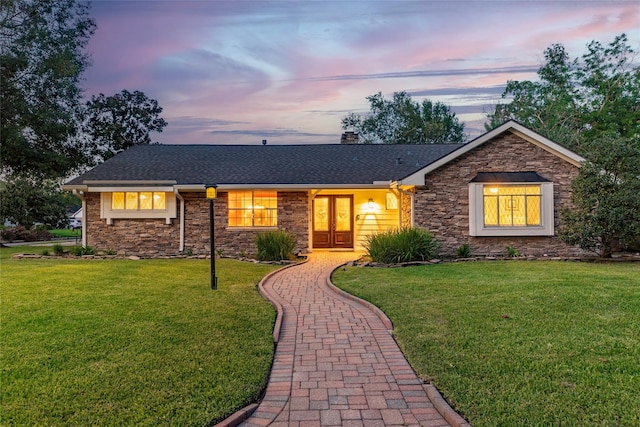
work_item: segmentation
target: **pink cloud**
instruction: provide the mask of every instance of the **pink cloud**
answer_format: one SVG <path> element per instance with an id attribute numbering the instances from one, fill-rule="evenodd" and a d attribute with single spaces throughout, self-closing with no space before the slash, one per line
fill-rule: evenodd
<path id="1" fill-rule="evenodd" d="M 634 46 L 640 45 L 639 8 L 632 2 L 582 2 L 578 8 L 575 2 L 353 2 L 339 3 L 309 2 L 175 1 L 168 2 L 99 2 L 94 4 L 98 28 L 89 46 L 94 58 L 94 67 L 86 74 L 87 94 L 112 93 L 122 89 L 141 90 L 159 101 L 170 124 L 160 139 L 163 143 L 182 139 L 206 141 L 253 140 L 261 131 L 290 142 L 301 138 L 325 140 L 339 132 L 340 118 L 349 111 L 365 111 L 368 107 L 365 97 L 379 91 L 387 94 L 400 90 L 427 91 L 450 87 L 452 96 L 462 104 L 466 101 L 460 88 L 498 86 L 510 79 L 533 79 L 536 75 L 508 72 L 514 66 L 538 67 L 545 48 L 555 42 L 563 42 L 573 57 L 582 54 L 588 41 L 596 39 L 609 43 L 616 34 L 627 31 Z M 504 73 L 481 71 L 504 68 Z M 178 124 L 171 130 L 171 117 Z M 478 100 L 469 98 L 469 105 Z"/>

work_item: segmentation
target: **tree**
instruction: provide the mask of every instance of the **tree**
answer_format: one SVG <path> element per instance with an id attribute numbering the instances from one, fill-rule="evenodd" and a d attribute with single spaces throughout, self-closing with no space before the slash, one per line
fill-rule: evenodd
<path id="1" fill-rule="evenodd" d="M 148 98 L 143 92 L 138 91 L 130 92 L 124 89 L 121 93 L 106 97 L 102 92 L 99 96 L 92 96 L 90 101 L 86 103 L 87 110 L 86 131 L 95 145 L 93 153 L 95 162 L 99 162 L 112 157 L 117 153 L 138 144 L 151 144 L 150 132 L 154 131 L 161 132 L 168 123 L 158 115 L 163 111 L 156 100 Z"/>
<path id="2" fill-rule="evenodd" d="M 14 176 L 0 183 L 0 217 L 3 223 L 7 221 L 23 226 L 28 229 L 36 223 L 41 223 L 51 227 L 66 226 L 67 216 L 71 196 L 61 191 L 58 182 L 54 180 L 35 180 L 27 178 Z"/>
<path id="3" fill-rule="evenodd" d="M 86 161 L 86 151 L 79 140 L 72 138 L 78 130 L 82 91 L 79 85 L 81 75 L 89 64 L 89 56 L 83 51 L 95 29 L 95 23 L 88 15 L 88 5 L 71 0 L 0 0 L 0 102 L 1 106 L 0 137 L 2 148 L 1 170 L 3 174 L 14 173 L 50 178 L 65 175 Z"/>
<path id="4" fill-rule="evenodd" d="M 610 257 L 615 242 L 626 244 L 640 237 L 640 154 L 640 67 L 634 64 L 634 51 L 628 44 L 626 35 L 622 34 L 606 47 L 595 40 L 588 44 L 587 51 L 581 58 L 572 60 L 561 44 L 554 44 L 545 51 L 545 62 L 538 71 L 539 81 L 509 81 L 502 97 L 511 99 L 510 103 L 498 105 L 493 113 L 488 116 L 490 122 L 485 126 L 490 129 L 509 119 L 514 119 L 583 155 L 586 159 L 572 185 L 572 208 L 562 211 L 563 225 L 559 236 L 566 242 L 597 253 L 605 257 Z"/>
<path id="5" fill-rule="evenodd" d="M 392 100 L 386 100 L 380 92 L 366 98 L 370 104 L 370 112 L 363 116 L 353 113 L 343 118 L 341 123 L 344 130 L 352 130 L 358 133 L 363 143 L 394 144 L 428 144 L 459 143 L 465 141 L 464 128 L 464 123 L 460 123 L 454 113 L 445 105 L 439 102 L 434 103 L 425 99 L 422 104 L 413 101 L 407 93 L 403 91 L 394 93 Z"/>
<path id="6" fill-rule="evenodd" d="M 603 257 L 611 257 L 615 245 L 619 243 L 625 246 L 635 243 L 640 235 L 640 141 L 604 138 L 591 144 L 589 148 L 590 160 L 584 163 L 580 169 L 578 177 L 572 182 L 572 208 L 562 211 L 564 225 L 559 237 L 567 243 L 577 245 L 586 250 L 594 252 Z"/>
<path id="7" fill-rule="evenodd" d="M 538 71 L 539 81 L 509 81 L 502 95 L 503 99 L 511 98 L 510 103 L 498 104 L 494 112 L 488 115 L 489 121 L 485 128 L 492 129 L 511 118 L 580 153 L 585 153 L 590 141 L 598 140 L 605 135 L 609 137 L 630 138 L 640 133 L 640 70 L 634 63 L 634 50 L 629 46 L 626 34 L 621 34 L 607 47 L 596 41 L 589 43 L 585 54 L 579 59 L 571 60 L 563 45 L 555 44 L 544 51 L 545 62 Z"/>
<path id="8" fill-rule="evenodd" d="M 56 217 L 66 217 L 58 202 L 62 195 L 56 180 L 93 165 L 134 144 L 150 142 L 149 131 L 161 131 L 167 123 L 157 115 L 162 111 L 155 100 L 148 99 L 142 92 L 127 92 L 111 97 L 93 97 L 86 105 L 82 100 L 83 93 L 80 83 L 82 74 L 90 64 L 90 57 L 84 50 L 96 27 L 94 21 L 88 16 L 89 8 L 87 3 L 76 0 L 0 0 L 0 138 L 2 149 L 0 161 L 2 193 L 1 209 L 3 217 L 27 226 L 35 221 L 53 225 Z"/>

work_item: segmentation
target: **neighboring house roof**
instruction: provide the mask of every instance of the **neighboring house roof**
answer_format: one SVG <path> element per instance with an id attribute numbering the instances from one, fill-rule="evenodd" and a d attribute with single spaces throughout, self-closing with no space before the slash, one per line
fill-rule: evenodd
<path id="1" fill-rule="evenodd" d="M 86 173 L 68 182 L 65 187 L 75 187 L 84 185 L 149 183 L 155 182 L 166 185 L 199 185 L 213 183 L 220 185 L 371 185 L 376 182 L 386 182 L 393 181 L 408 175 L 460 148 L 461 144 L 411 145 L 320 144 L 310 145 L 139 145 L 126 150 Z"/>
<path id="2" fill-rule="evenodd" d="M 82 219 L 83 215 L 83 210 L 84 209 L 80 208 L 69 214 L 69 218 Z"/>

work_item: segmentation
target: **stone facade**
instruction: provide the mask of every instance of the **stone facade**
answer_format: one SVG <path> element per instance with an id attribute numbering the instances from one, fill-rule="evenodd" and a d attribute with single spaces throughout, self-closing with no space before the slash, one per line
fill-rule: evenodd
<path id="1" fill-rule="evenodd" d="M 413 189 L 413 207 L 410 194 L 400 193 L 401 226 L 410 226 L 413 217 L 413 226 L 429 229 L 442 245 L 442 255 L 454 255 L 457 248 L 468 243 L 474 256 L 506 254 L 506 246 L 511 246 L 523 254 L 538 256 L 577 256 L 585 254 L 578 248 L 566 245 L 558 239 L 557 234 L 561 226 L 560 211 L 570 205 L 570 186 L 579 171 L 577 167 L 510 132 L 498 136 L 430 173 L 425 178 L 425 184 Z M 480 172 L 520 172 L 534 171 L 554 184 L 554 204 L 555 236 L 527 237 L 471 237 L 469 231 L 469 182 Z M 100 218 L 100 193 L 86 193 L 87 244 L 101 250 L 114 249 L 120 255 L 136 255 L 145 257 L 178 255 L 182 254 L 209 255 L 209 203 L 203 192 L 181 192 L 184 202 L 185 217 L 184 240 L 184 251 L 180 251 L 180 206 L 178 202 L 178 216 L 168 225 L 164 219 L 113 219 L 113 225 L 107 225 L 105 220 Z M 221 191 L 215 201 L 215 226 L 216 248 L 224 256 L 253 255 L 257 252 L 255 237 L 264 228 L 229 228 L 227 214 L 227 193 Z M 309 196 L 307 191 L 278 191 L 278 228 L 297 235 L 296 253 L 309 251 Z"/>
<path id="2" fill-rule="evenodd" d="M 255 235 L 266 230 L 258 228 L 228 228 L 227 207 L 227 193 L 220 192 L 215 202 L 215 240 L 216 249 L 222 251 L 222 256 L 230 256 L 255 255 L 257 251 L 255 244 Z M 185 227 L 185 251 L 189 250 L 194 254 L 209 254 L 209 204 L 203 193 L 184 193 L 186 226 Z M 297 237 L 297 244 L 295 252 L 304 252 L 308 250 L 308 231 L 307 192 L 278 192 L 278 229 L 294 233 Z"/>
<path id="3" fill-rule="evenodd" d="M 401 224 L 402 228 L 412 228 L 412 215 L 411 217 L 412 209 L 412 194 L 407 194 L 410 192 L 400 192 Z"/>
<path id="4" fill-rule="evenodd" d="M 86 193 L 86 199 L 87 219 L 86 223 L 87 231 L 87 244 L 101 250 L 116 250 L 119 255 L 131 255 L 158 256 L 178 254 L 179 244 L 179 218 L 173 219 L 173 224 L 167 225 L 164 219 L 114 219 L 112 225 L 107 225 L 105 220 L 100 218 L 100 193 Z"/>
<path id="5" fill-rule="evenodd" d="M 107 225 L 105 220 L 100 218 L 100 193 L 87 193 L 87 244 L 102 250 L 113 249 L 120 255 L 136 255 L 146 257 L 180 255 L 179 247 L 180 237 L 180 211 L 178 203 L 178 217 L 167 226 L 164 219 L 137 220 L 133 219 L 113 219 L 113 225 Z M 265 230 L 258 228 L 227 228 L 227 193 L 220 192 L 215 202 L 215 240 L 216 250 L 221 250 L 223 256 L 253 255 L 257 252 L 255 244 L 255 234 Z M 210 254 L 209 217 L 209 202 L 202 193 L 181 193 L 185 203 L 185 241 L 183 254 L 206 255 Z M 307 204 L 308 200 L 306 192 L 278 192 L 278 228 L 295 234 L 298 238 L 295 252 L 304 252 L 308 250 L 308 213 Z"/>
<path id="6" fill-rule="evenodd" d="M 558 239 L 557 234 L 560 227 L 560 211 L 570 203 L 570 189 L 572 180 L 577 176 L 578 168 L 573 165 L 512 133 L 504 133 L 425 176 L 425 185 L 417 187 L 414 203 L 414 226 L 429 229 L 442 245 L 441 251 L 442 255 L 453 255 L 458 247 L 464 244 L 469 244 L 474 255 L 489 255 L 506 254 L 506 247 L 511 246 L 524 255 L 545 256 L 571 256 L 583 254 L 579 248 L 566 245 Z M 555 236 L 533 237 L 473 237 L 469 235 L 469 182 L 480 172 L 514 172 L 517 171 L 534 171 L 554 183 L 554 200 Z"/>

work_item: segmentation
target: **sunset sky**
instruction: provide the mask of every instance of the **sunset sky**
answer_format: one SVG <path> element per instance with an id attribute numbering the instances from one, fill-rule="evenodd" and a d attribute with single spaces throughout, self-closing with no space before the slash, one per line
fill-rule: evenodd
<path id="1" fill-rule="evenodd" d="M 507 80 L 533 80 L 543 60 L 543 51 L 553 43 L 563 43 L 573 58 L 583 54 L 591 39 L 607 44 L 624 31 L 635 49 L 640 51 L 640 2 L 634 1 L 329 1 L 124 1 L 96 0 L 90 12 L 98 27 L 88 47 L 94 63 L 85 75 L 86 96 L 140 90 L 159 101 L 168 124 L 163 133 L 151 136 L 160 143 L 231 144 L 258 144 L 265 138 L 271 144 L 338 143 L 342 132 L 339 120 L 350 112 L 368 112 L 366 97 L 379 91 L 389 97 L 394 91 L 407 90 L 417 102 L 425 98 L 447 103 L 466 124 L 466 131 L 472 138 L 482 132 L 485 114 L 499 101 Z"/>

